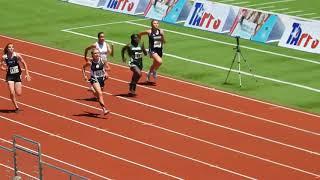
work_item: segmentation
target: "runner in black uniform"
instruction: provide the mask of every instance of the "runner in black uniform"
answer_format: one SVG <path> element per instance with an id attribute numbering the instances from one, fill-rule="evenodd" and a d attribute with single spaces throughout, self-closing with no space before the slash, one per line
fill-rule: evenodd
<path id="1" fill-rule="evenodd" d="M 1 69 L 7 71 L 6 76 L 6 82 L 7 82 L 10 93 L 10 97 L 15 107 L 15 112 L 19 112 L 19 108 L 16 99 L 16 95 L 20 96 L 22 93 L 22 89 L 21 76 L 22 72 L 20 66 L 21 62 L 26 72 L 26 74 L 25 78 L 30 82 L 31 78 L 29 75 L 28 67 L 27 67 L 26 63 L 19 53 L 14 52 L 14 47 L 12 43 L 9 43 L 5 46 L 4 51 L 4 55 L 3 55 L 0 63 L 1 67 Z"/>
<path id="2" fill-rule="evenodd" d="M 140 32 L 139 35 L 140 39 L 143 35 L 148 35 L 149 39 L 149 50 L 150 56 L 153 60 L 153 63 L 150 67 L 149 71 L 147 75 L 147 81 L 150 81 L 150 78 L 151 74 L 152 74 L 155 81 L 157 80 L 157 71 L 160 66 L 161 66 L 162 62 L 163 49 L 163 45 L 165 42 L 164 34 L 163 30 L 159 29 L 159 21 L 157 20 L 152 20 L 151 23 L 151 29 L 149 29 L 143 32 Z"/>
<path id="3" fill-rule="evenodd" d="M 98 49 L 94 48 L 93 48 L 91 52 L 93 58 L 89 60 L 83 65 L 82 70 L 83 76 L 86 81 L 90 82 L 92 86 L 94 91 L 93 90 L 94 95 L 98 98 L 98 101 L 102 109 L 103 114 L 105 115 L 109 113 L 109 112 L 105 107 L 102 91 L 104 87 L 104 82 L 106 79 L 106 71 L 110 70 L 110 68 L 106 60 L 104 62 L 100 56 L 100 53 Z M 90 67 L 90 79 L 87 78 L 85 71 L 86 71 L 86 67 Z"/>
<path id="4" fill-rule="evenodd" d="M 123 47 L 121 53 L 123 63 L 124 62 L 126 62 L 125 55 L 124 55 L 126 50 L 130 58 L 129 63 L 130 70 L 133 72 L 131 80 L 131 82 L 129 85 L 129 94 L 134 95 L 135 95 L 136 88 L 136 84 L 137 84 L 141 76 L 141 71 L 143 67 L 142 56 L 144 55 L 142 54 L 147 55 L 147 52 L 145 48 L 144 47 L 144 43 L 140 44 L 140 39 L 138 35 L 139 34 L 132 34 L 131 37 L 131 43 L 126 45 Z"/>

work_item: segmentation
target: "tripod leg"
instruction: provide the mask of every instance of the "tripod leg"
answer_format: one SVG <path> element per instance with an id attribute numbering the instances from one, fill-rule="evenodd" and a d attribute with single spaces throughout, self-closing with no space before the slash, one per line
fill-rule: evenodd
<path id="1" fill-rule="evenodd" d="M 251 73 L 252 76 L 255 80 L 257 83 L 257 79 L 253 73 L 252 69 L 249 64 L 248 64 L 246 60 L 240 51 L 240 54 L 245 63 L 248 68 L 250 73 Z"/>
<path id="2" fill-rule="evenodd" d="M 237 52 L 237 56 L 238 68 L 239 82 L 241 88 L 242 86 L 241 71 L 240 54 L 239 56 L 240 52 Z"/>
<path id="3" fill-rule="evenodd" d="M 232 61 L 231 65 L 227 74 L 227 76 L 224 83 L 225 85 L 227 83 L 227 79 L 228 79 L 230 73 L 234 63 L 237 56 L 237 54 L 236 52 Z"/>

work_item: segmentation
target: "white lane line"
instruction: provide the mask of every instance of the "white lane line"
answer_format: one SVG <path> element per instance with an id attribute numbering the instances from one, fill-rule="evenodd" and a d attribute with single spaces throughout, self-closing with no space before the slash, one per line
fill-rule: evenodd
<path id="1" fill-rule="evenodd" d="M 303 14 L 297 14 L 296 16 L 300 17 L 309 16 L 317 14 L 318 13 L 305 13 Z"/>
<path id="2" fill-rule="evenodd" d="M 275 82 L 292 86 L 308 90 L 315 92 L 320 92 L 320 89 L 315 88 L 299 84 L 288 82 L 280 80 L 267 77 L 255 74 L 255 77 L 258 78 L 267 80 Z M 194 60 L 177 56 L 172 54 L 164 53 L 164 55 L 175 58 L 181 60 L 193 63 L 207 66 L 226 71 L 229 71 L 229 68 L 211 64 L 202 62 L 203 61 Z M 66 32 L 78 35 L 90 38 L 94 38 L 95 40 L 95 37 L 88 35 L 71 31 L 63 31 Z M 126 44 L 122 43 L 116 41 L 108 40 L 108 41 L 113 43 L 115 44 L 124 45 Z M 251 75 L 253 74 L 242 71 L 241 70 L 241 74 L 249 76 L 253 76 Z M 233 69 L 230 71 L 238 73 L 238 70 Z M 320 65 L 320 62 L 316 62 L 319 63 Z"/>
<path id="3" fill-rule="evenodd" d="M 263 6 L 265 7 L 260 7 L 256 9 L 262 10 L 267 9 L 271 9 L 275 7 L 276 6 Z"/>
<path id="4" fill-rule="evenodd" d="M 271 11 L 273 12 L 277 12 L 286 11 L 290 9 L 288 8 L 278 8 L 280 9 L 275 9 Z"/>
<path id="5" fill-rule="evenodd" d="M 66 162 L 56 158 L 50 156 L 42 153 L 43 158 L 44 157 L 60 163 L 79 170 L 95 176 L 106 180 L 113 180 L 111 179 L 101 175 L 88 170 Z M 1 138 L 0 139 L 0 140 L 9 144 L 12 145 L 12 142 L 8 140 Z M 0 96 L 0 98 L 2 98 L 6 100 L 8 100 L 8 98 L 5 98 Z"/>
<path id="6" fill-rule="evenodd" d="M 235 132 L 249 136 L 263 140 L 277 144 L 288 147 L 305 152 L 320 156 L 320 153 L 310 150 L 299 147 L 292 145 L 284 143 L 278 141 L 263 137 L 259 136 L 243 131 L 225 126 L 211 122 L 195 117 L 190 116 L 180 113 L 172 111 L 155 106 L 143 103 L 138 101 L 123 97 L 119 96 L 116 96 L 117 97 L 123 99 L 146 106 L 152 108 L 172 114 L 186 118 L 186 120 L 192 120 L 200 122 L 205 124 L 214 126 L 229 130 Z M 70 84 L 87 89 L 87 87 L 75 83 L 60 79 L 49 76 L 34 72 L 29 70 L 29 72 L 45 77 L 59 81 L 66 82 L 64 83 Z M 75 103 L 79 103 L 79 102 L 72 100 L 59 96 L 43 91 L 29 87 L 30 86 L 23 86 L 26 88 L 52 96 L 70 101 Z M 115 95 L 110 93 L 104 92 L 103 93 L 111 96 L 115 96 Z M 4 81 L 4 78 L 0 80 Z"/>
<path id="7" fill-rule="evenodd" d="M 231 3 L 234 5 L 238 5 L 249 4 L 251 2 L 247 1 L 243 1 L 241 2 Z"/>
<path id="8" fill-rule="evenodd" d="M 45 134 L 65 141 L 79 146 L 83 148 L 86 148 L 105 155 L 112 157 L 116 159 L 124 161 L 128 163 L 133 164 L 140 167 L 162 174 L 175 179 L 183 180 L 182 178 L 171 175 L 166 172 L 160 171 L 151 167 L 132 161 L 118 156 L 104 151 L 87 145 L 81 143 L 64 137 L 57 134 L 54 134 L 32 126 L 22 123 L 6 117 L 0 115 L 0 118 L 4 119 L 13 123 L 18 124 L 24 127 L 38 131 Z M 66 117 L 59 115 L 55 114 L 51 112 L 46 111 L 46 113 L 57 116 L 61 118 L 66 118 Z M 22 103 L 18 102 L 21 104 L 26 106 L 30 107 L 32 106 Z M 9 100 L 8 99 L 1 96 L 0 97 L 0 98 Z M 35 109 L 39 110 L 38 108 Z"/>
<path id="9" fill-rule="evenodd" d="M 320 133 L 315 132 L 300 128 L 286 124 L 277 122 L 272 120 L 245 113 L 227 108 L 216 105 L 211 104 L 193 99 L 163 91 L 152 88 L 145 86 L 140 86 L 139 84 L 139 88 L 140 87 L 151 90 L 161 93 L 169 95 L 175 97 L 201 104 L 212 107 L 216 108 L 230 112 L 238 114 L 257 119 L 274 124 L 275 124 L 289 128 L 307 133 L 315 135 L 320 136 Z M 28 55 L 21 53 L 24 56 L 41 61 L 52 64 L 68 68 L 79 71 L 81 71 L 81 69 L 52 61 L 45 59 Z M 125 81 L 115 78 L 110 77 L 110 79 L 112 79 L 116 81 L 121 82 L 128 84 L 130 82 Z M 43 76 L 44 75 L 39 73 L 35 72 L 34 72 L 41 76 Z M 51 75 L 50 78 L 52 78 Z M 127 99 L 128 98 L 124 99 L 127 100 Z"/>
<path id="10" fill-rule="evenodd" d="M 217 2 L 222 3 L 233 2 L 237 0 L 221 0 L 223 1 L 219 1 Z"/>
<path id="11" fill-rule="evenodd" d="M 284 164 L 277 162 L 261 157 L 244 152 L 237 150 L 218 144 L 214 143 L 188 135 L 168 129 L 155 125 L 151 123 L 148 123 L 132 118 L 112 112 L 111 113 L 111 114 L 136 122 L 163 130 L 168 132 L 188 138 L 208 144 L 214 146 L 227 150 L 234 152 L 254 158 L 273 164 L 277 165 L 293 170 L 312 175 L 316 175 L 315 174 L 301 169 Z M 18 102 L 18 103 L 33 109 L 35 109 L 39 111 L 47 113 L 54 116 L 59 117 L 78 124 L 83 125 L 87 127 L 93 128 L 100 131 L 105 132 L 107 131 L 105 129 L 101 129 L 91 125 L 80 122 L 77 121 L 70 118 L 47 111 L 40 108 L 35 107 L 21 102 Z M 51 95 L 55 97 L 56 97 L 78 104 L 97 110 L 100 110 L 100 108 L 95 107 L 82 103 L 55 95 Z M 0 96 L 0 98 L 10 101 L 12 101 L 8 98 Z"/>
<path id="12" fill-rule="evenodd" d="M 39 178 L 33 176 L 23 171 L 18 170 L 18 172 L 17 170 L 18 174 L 21 174 L 27 176 L 27 177 L 32 179 L 39 180 Z M 12 170 L 12 172 L 14 172 L 14 168 L 11 167 L 4 164 L 0 163 L 0 167 L 1 166 L 8 169 Z M 10 179 L 14 180 L 13 177 L 15 176 L 11 175 L 13 176 L 8 179 L 12 180 Z"/>
<path id="13" fill-rule="evenodd" d="M 295 14 L 303 12 L 305 12 L 301 10 L 297 10 L 295 11 L 284 12 L 284 14 Z"/>
<path id="14" fill-rule="evenodd" d="M 250 47 L 248 46 L 243 46 L 242 44 L 241 48 L 244 48 L 259 52 L 265 53 L 288 58 L 298 60 L 304 61 L 316 64 L 320 64 L 320 61 L 297 57 L 284 54 L 278 53 L 273 52 L 259 49 Z M 194 38 L 208 41 L 217 43 L 231 46 L 235 46 L 235 44 L 217 40 L 203 37 L 201 36 L 185 33 L 180 32 L 166 29 L 162 29 L 168 32 L 185 36 Z M 126 23 L 138 26 L 145 27 L 150 27 L 146 25 L 133 22 L 127 21 Z M 70 33 L 74 31 L 68 31 Z M 81 34 L 82 33 L 78 34 L 81 35 Z M 97 38 L 95 37 L 94 37 L 95 39 Z M 91 37 L 92 39 L 92 36 Z"/>
<path id="15" fill-rule="evenodd" d="M 100 26 L 110 25 L 117 24 L 122 24 L 128 21 L 133 21 L 131 22 L 137 21 L 141 21 L 146 20 L 148 19 L 135 19 L 135 20 L 119 21 L 114 22 L 106 23 L 91 25 L 76 27 L 72 28 L 68 28 L 61 31 L 67 31 L 79 29 L 88 28 Z"/>
<path id="16" fill-rule="evenodd" d="M 283 3 L 288 2 L 297 1 L 295 0 L 282 0 L 278 1 L 275 1 L 263 3 L 249 5 L 245 7 L 250 7 L 253 8 L 251 7 L 261 6 L 273 4 Z"/>
<path id="17" fill-rule="evenodd" d="M 165 76 L 159 75 L 159 77 L 160 77 L 174 81 L 196 87 L 204 89 L 209 91 L 222 93 L 225 94 L 235 97 L 243 99 L 250 101 L 256 102 L 271 106 L 272 107 L 279 108 L 283 109 L 302 114 L 314 117 L 320 118 L 320 115 L 307 112 L 291 108 L 279 105 L 273 104 L 268 102 L 255 99 L 232 93 L 213 88 L 208 87 L 190 82 L 185 81 Z M 50 47 L 43 45 L 38 44 L 27 41 L 6 36 L 0 34 L 0 37 L 7 38 L 17 41 L 22 42 L 27 44 L 31 44 L 36 46 L 41 47 L 60 52 L 73 55 L 79 57 L 83 57 L 81 55 L 63 50 L 55 48 Z M 111 63 L 112 65 L 117 66 L 121 68 L 127 69 L 128 67 L 126 66 L 114 63 Z M 320 16 L 315 18 L 319 18 L 320 20 Z"/>

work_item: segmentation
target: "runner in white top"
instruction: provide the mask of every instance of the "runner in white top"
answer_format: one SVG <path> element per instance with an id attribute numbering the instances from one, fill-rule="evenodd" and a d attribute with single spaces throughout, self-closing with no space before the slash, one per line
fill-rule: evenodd
<path id="1" fill-rule="evenodd" d="M 87 61 L 88 61 L 88 57 L 87 56 L 88 52 L 94 48 L 98 49 L 100 53 L 100 56 L 103 60 L 107 61 L 108 59 L 107 60 L 108 55 L 114 56 L 113 55 L 113 44 L 111 44 L 111 48 L 109 44 L 105 42 L 105 36 L 103 32 L 99 32 L 98 35 L 98 41 L 93 44 L 92 44 L 85 49 L 84 55 L 84 59 Z"/>

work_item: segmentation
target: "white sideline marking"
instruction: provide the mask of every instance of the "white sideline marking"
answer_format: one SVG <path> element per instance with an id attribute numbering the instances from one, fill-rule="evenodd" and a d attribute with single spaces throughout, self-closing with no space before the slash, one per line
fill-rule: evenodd
<path id="1" fill-rule="evenodd" d="M 243 2 L 231 3 L 234 5 L 241 5 L 251 3 L 247 1 L 241 1 Z"/>
<path id="2" fill-rule="evenodd" d="M 244 48 L 259 52 L 265 53 L 288 58 L 298 60 L 304 61 L 316 64 L 320 64 L 320 61 L 307 59 L 306 58 L 302 58 L 294 56 L 287 55 L 279 53 L 276 53 L 269 51 L 259 49 L 241 45 L 241 48 Z M 226 45 L 232 46 L 236 46 L 235 44 L 226 42 L 213 39 L 207 38 L 201 36 L 184 33 L 179 32 L 171 30 L 166 29 L 162 29 L 168 32 L 170 32 L 175 34 L 184 35 L 182 36 L 192 37 L 198 39 L 209 41 Z M 145 27 L 149 27 L 149 26 L 142 24 L 132 22 L 128 21 L 125 23 L 127 23 L 139 26 Z"/>
<path id="3" fill-rule="evenodd" d="M 305 12 L 301 10 L 295 10 L 297 11 L 283 12 L 286 14 L 294 14 L 302 12 Z"/>
<path id="4" fill-rule="evenodd" d="M 18 124 L 20 125 L 40 132 L 57 138 L 79 146 L 85 148 L 89 149 L 102 154 L 112 157 L 116 159 L 124 161 L 128 163 L 133 164 L 140 167 L 165 175 L 175 179 L 183 180 L 183 179 L 158 170 L 141 164 L 135 162 L 118 156 L 112 154 L 98 149 L 92 147 L 81 143 L 64 137 L 57 134 L 54 134 L 32 126 L 22 123 L 6 117 L 0 115 L 0 118 L 2 118 L 13 123 Z M 50 112 L 44 111 L 47 113 L 63 118 L 64 117 Z M 21 104 L 30 107 L 29 105 L 22 103 L 18 102 Z M 10 100 L 1 96 L 0 97 L 1 98 L 5 99 Z"/>
<path id="5" fill-rule="evenodd" d="M 140 104 L 149 107 L 156 109 L 186 118 L 188 120 L 192 120 L 204 123 L 210 125 L 218 127 L 225 129 L 242 134 L 253 137 L 259 139 L 260 139 L 277 144 L 288 147 L 298 150 L 306 152 L 311 154 L 320 155 L 320 153 L 306 149 L 291 145 L 274 140 L 267 138 L 259 136 L 249 133 L 236 129 L 225 126 L 218 124 L 206 121 L 201 119 L 172 111 L 157 107 L 157 106 L 150 105 L 137 101 L 123 97 L 115 96 L 122 99 L 123 99 Z M 73 100 L 59 96 L 46 92 L 36 89 L 32 88 L 28 86 L 23 86 L 26 88 L 55 97 L 69 101 L 78 104 L 84 104 Z M 64 80 L 45 75 L 38 73 L 30 71 L 29 72 L 37 74 L 41 76 L 64 82 L 80 87 L 88 89 L 86 88 L 88 87 L 74 83 Z M 123 117 L 123 115 L 111 112 L 111 114 L 119 115 L 119 116 Z M 109 95 L 114 96 L 113 94 L 105 92 L 102 93 Z M 0 80 L 4 81 L 4 78 Z"/>
<path id="6" fill-rule="evenodd" d="M 118 21 L 114 22 L 106 23 L 91 25 L 85 26 L 76 27 L 74 28 L 70 28 L 62 30 L 63 31 L 68 31 L 78 29 L 80 29 L 94 27 L 108 25 L 117 24 L 121 24 L 126 22 L 128 21 Z M 133 20 L 129 20 L 132 21 L 139 21 L 148 20 L 146 19 L 137 19 Z"/>
<path id="7" fill-rule="evenodd" d="M 38 180 L 40 179 L 29 174 L 19 170 L 17 172 L 26 176 L 32 179 Z M 0 163 L 0 166 L 2 166 L 13 171 L 14 171 L 14 168 L 11 167 L 4 164 Z M 11 177 L 15 177 L 13 176 L 12 176 Z M 9 178 L 11 179 L 13 178 Z"/>
<path id="8" fill-rule="evenodd" d="M 263 3 L 256 4 L 245 6 L 248 7 L 253 7 L 267 5 L 279 3 L 289 2 L 293 1 L 297 1 L 295 0 L 281 0 L 279 1 L 275 1 Z"/>
<path id="9" fill-rule="evenodd" d="M 223 0 L 221 1 L 217 1 L 220 3 L 233 2 L 236 0 Z"/>
<path id="10" fill-rule="evenodd" d="M 300 17 L 314 15 L 318 13 L 305 13 L 303 14 L 297 14 L 296 16 Z"/>
<path id="11" fill-rule="evenodd" d="M 305 89 L 316 92 L 320 92 L 320 89 L 313 88 L 308 86 L 298 84 L 284 81 L 267 77 L 255 74 L 255 77 L 283 84 L 289 85 L 300 88 Z M 207 63 L 206 63 L 199 61 L 186 58 L 166 53 L 164 53 L 164 55 L 185 61 L 189 62 L 203 65 L 227 71 L 229 71 L 229 68 L 224 67 Z M 63 31 L 66 32 L 82 36 L 95 39 L 95 37 L 88 35 L 71 31 L 65 31 L 67 30 Z M 107 40 L 110 42 L 115 43 L 113 44 L 125 45 L 124 43 L 116 42 L 117 41 Z M 249 76 L 250 76 L 253 74 L 242 71 L 241 70 L 241 74 Z M 238 72 L 238 70 L 234 69 L 230 70 L 233 72 Z M 316 62 L 319 63 L 320 65 L 320 62 Z"/>
<path id="12" fill-rule="evenodd" d="M 188 135 L 168 129 L 161 127 L 155 125 L 151 123 L 147 123 L 142 121 L 112 112 L 110 113 L 126 119 L 141 123 L 141 124 L 150 126 L 158 128 L 162 130 L 170 132 L 185 137 L 205 143 L 211 145 L 224 149 L 241 154 L 251 157 L 274 164 L 294 170 L 308 174 L 312 175 L 317 176 L 316 174 L 287 165 L 277 162 L 264 158 L 247 153 L 217 144 Z M 103 132 L 107 131 L 105 129 L 101 129 L 91 125 L 80 122 L 77 121 L 70 118 L 47 111 L 30 105 L 19 102 L 18 103 L 33 109 L 50 114 L 51 115 L 59 117 L 73 122 L 79 124 L 83 125 L 87 127 L 93 128 Z M 95 107 L 62 97 L 54 95 L 51 96 L 57 97 L 71 102 L 75 102 L 73 103 L 78 104 L 94 109 L 99 110 L 101 109 Z M 0 96 L 0 98 L 10 101 L 10 99 Z M 40 90 L 35 90 L 38 91 Z"/>
<path id="13" fill-rule="evenodd" d="M 270 9 L 276 7 L 274 6 L 264 6 L 266 7 L 262 7 L 256 8 L 260 10 L 266 9 Z"/>
<path id="14" fill-rule="evenodd" d="M 161 93 L 176 97 L 194 102 L 208 106 L 224 110 L 230 112 L 242 115 L 261 120 L 267 122 L 275 124 L 289 128 L 319 136 L 320 134 L 320 133 L 315 132 L 303 129 L 293 126 L 281 123 L 264 118 L 234 110 L 216 105 L 200 101 L 182 96 L 163 91 L 145 86 L 137 85 L 140 87 L 151 90 Z M 79 71 L 81 71 L 81 69 L 63 64 L 52 61 L 51 61 L 41 58 L 36 57 L 29 55 L 24 54 L 20 53 L 23 55 L 37 60 L 46 62 L 52 64 L 68 68 Z M 130 83 L 116 78 L 108 77 L 113 80 L 125 83 Z M 30 71 L 41 76 L 52 78 L 51 76 L 44 75 L 36 72 Z M 59 81 L 65 82 L 60 79 L 56 79 Z M 67 81 L 66 83 L 71 83 Z"/>
<path id="15" fill-rule="evenodd" d="M 289 8 L 279 8 L 281 9 L 275 9 L 271 11 L 276 12 L 277 12 L 289 10 Z"/>
<path id="16" fill-rule="evenodd" d="M 228 92 L 213 88 L 185 81 L 161 75 L 158 76 L 160 77 L 185 84 L 186 84 L 200 88 L 205 89 L 209 91 L 217 92 L 225 94 L 243 99 L 268 105 L 276 108 L 280 108 L 291 111 L 315 117 L 320 118 L 320 115 L 315 114 L 299 110 L 283 106 L 275 104 L 270 103 L 265 101 L 259 100 L 253 98 L 247 97 L 233 93 Z M 44 45 L 34 43 L 27 41 L 6 36 L 0 34 L 0 37 L 8 38 L 11 39 L 25 43 L 30 44 L 41 47 L 57 51 L 62 52 L 68 54 L 74 55 L 79 57 L 83 57 L 81 55 L 63 50 L 46 46 Z M 126 66 L 114 63 L 111 63 L 112 65 L 127 69 L 128 67 Z"/>
<path id="17" fill-rule="evenodd" d="M 66 162 L 50 156 L 42 153 L 42 156 L 47 158 L 61 163 L 74 168 L 90 174 L 101 178 L 104 179 L 109 180 L 113 180 L 111 179 L 101 175 L 88 170 L 84 169 L 72 164 Z M 8 140 L 6 140 L 2 138 L 0 138 L 0 140 L 2 140 L 4 142 L 8 143 L 12 145 L 12 142 Z M 0 96 L 0 98 L 2 98 L 8 100 L 7 98 L 4 98 Z"/>

